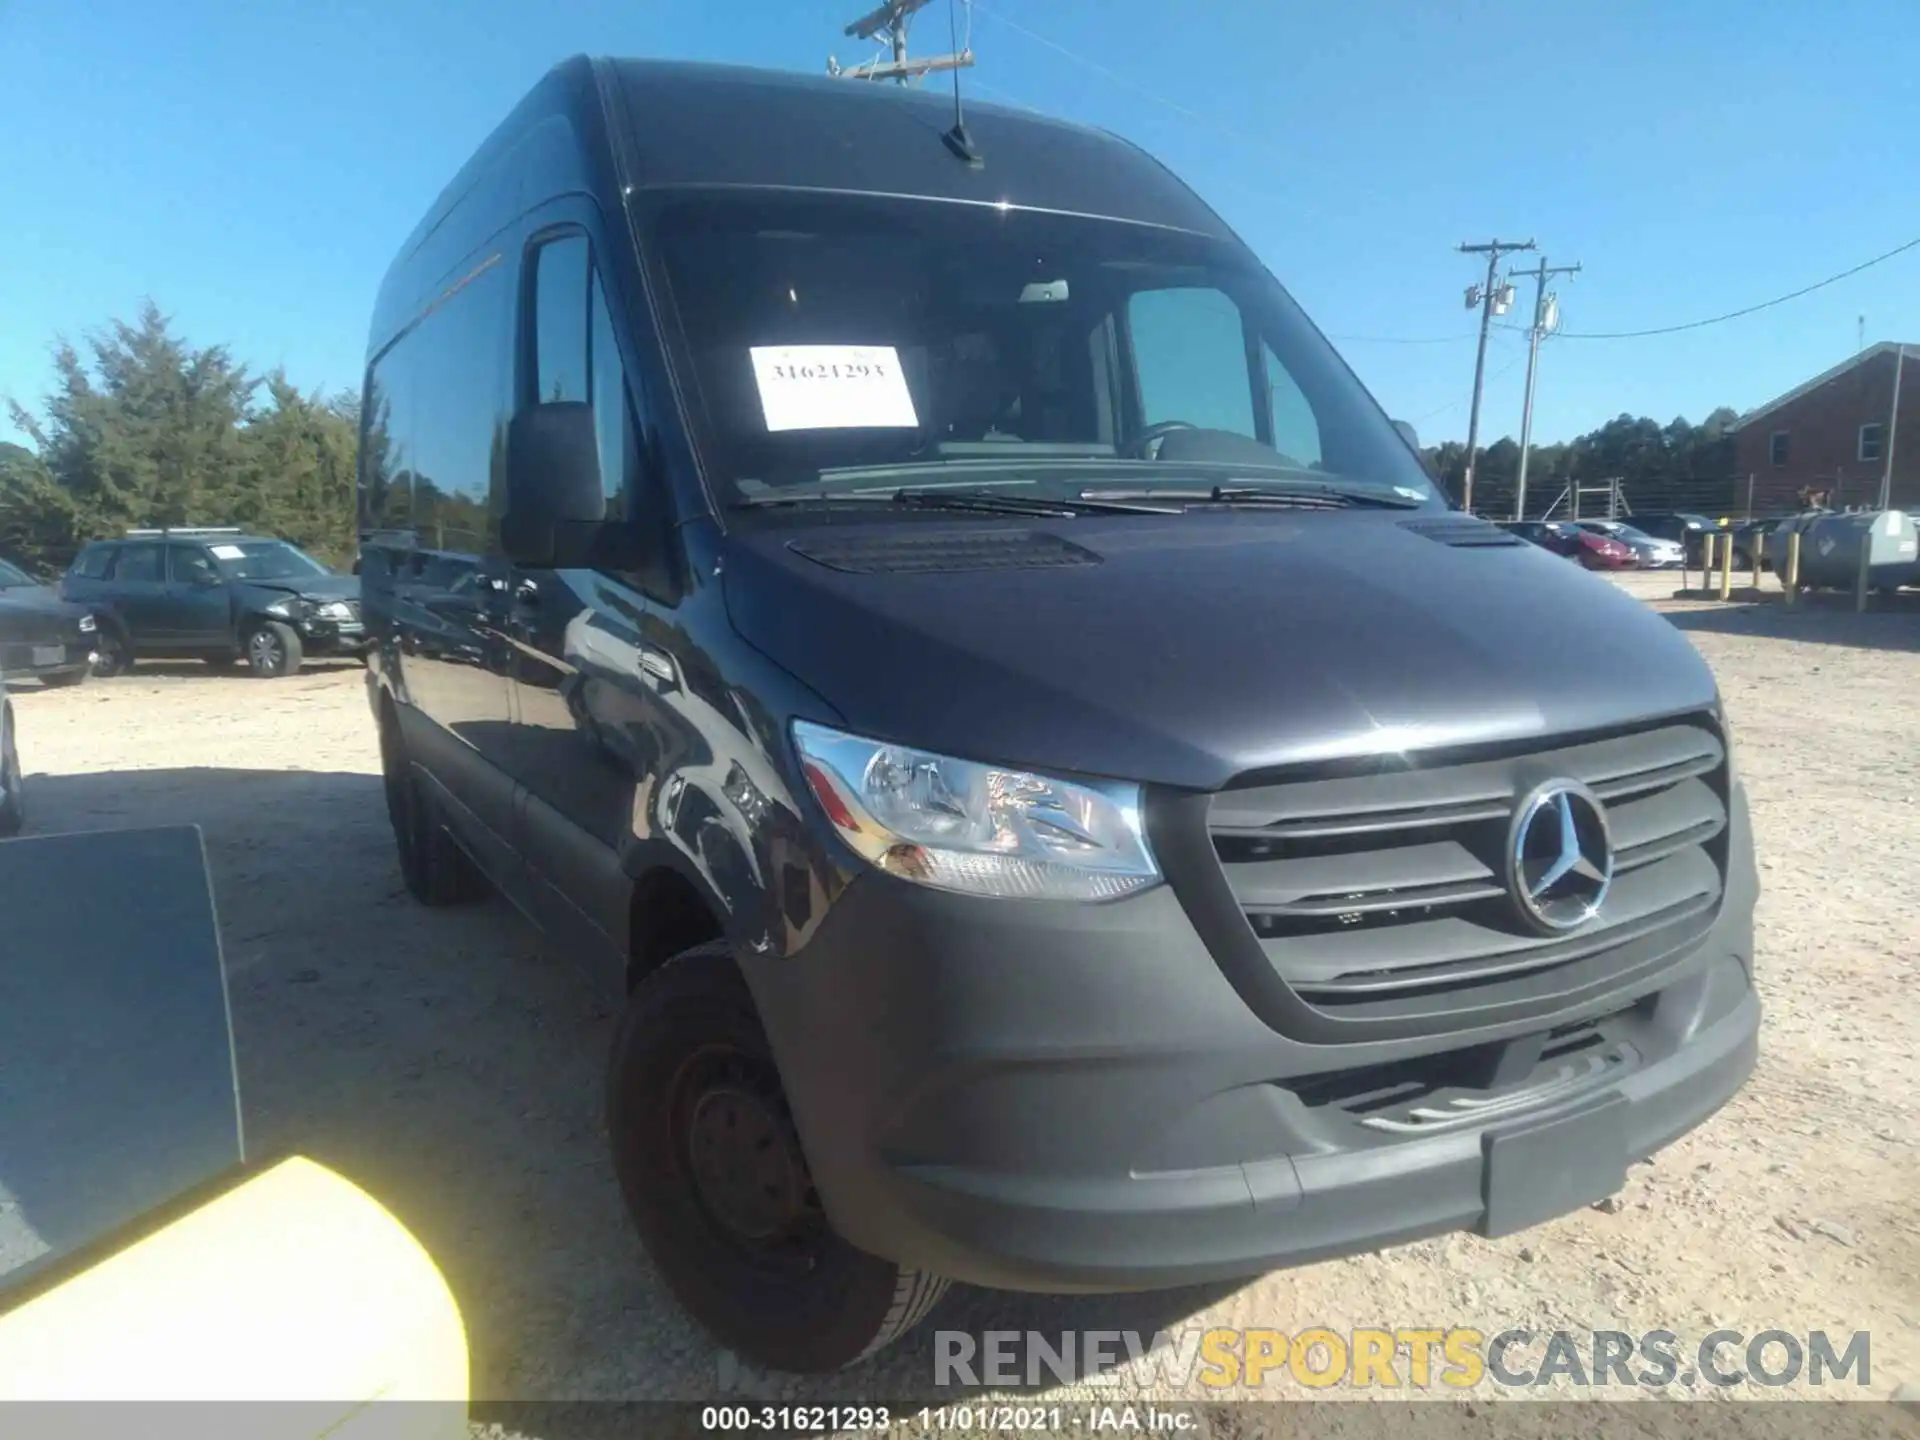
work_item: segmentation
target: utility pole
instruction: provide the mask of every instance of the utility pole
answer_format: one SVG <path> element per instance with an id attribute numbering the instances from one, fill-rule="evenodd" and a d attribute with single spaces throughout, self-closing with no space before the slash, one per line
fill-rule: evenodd
<path id="1" fill-rule="evenodd" d="M 877 9 L 845 27 L 845 36 L 862 40 L 872 40 L 884 34 L 889 42 L 891 61 L 875 60 L 844 69 L 830 56 L 827 68 L 830 75 L 854 79 L 877 80 L 891 79 L 902 85 L 930 73 L 971 67 L 975 59 L 970 47 L 958 49 L 956 53 L 913 60 L 907 59 L 907 32 L 910 18 L 932 0 L 886 0 Z"/>
<path id="2" fill-rule="evenodd" d="M 1891 489 L 1898 416 L 1905 347 L 1903 343 L 1896 346 L 1896 367 L 1885 449 L 1883 474 L 1879 494 L 1879 510 L 1884 511 L 1891 508 Z"/>
<path id="3" fill-rule="evenodd" d="M 1487 341 L 1497 295 L 1502 315 L 1511 304 L 1511 286 L 1496 288 L 1495 279 L 1500 257 L 1506 253 L 1535 250 L 1535 241 L 1503 242 L 1496 239 L 1485 243 L 1463 243 L 1457 247 L 1460 253 L 1487 255 L 1486 287 L 1470 286 L 1466 293 L 1466 306 L 1470 309 L 1477 305 L 1482 310 L 1472 396 L 1461 509 L 1471 512 L 1479 416 Z"/>
<path id="4" fill-rule="evenodd" d="M 1524 519 L 1530 451 L 1531 421 L 1535 393 L 1537 360 L 1541 340 L 1557 323 L 1557 303 L 1552 318 L 1548 313 L 1550 298 L 1545 289 L 1548 278 L 1555 276 L 1579 274 L 1580 264 L 1549 268 L 1544 255 L 1535 270 L 1510 273 L 1509 280 L 1529 275 L 1536 280 L 1536 301 L 1533 321 L 1529 331 L 1529 352 L 1527 369 L 1514 520 Z"/>

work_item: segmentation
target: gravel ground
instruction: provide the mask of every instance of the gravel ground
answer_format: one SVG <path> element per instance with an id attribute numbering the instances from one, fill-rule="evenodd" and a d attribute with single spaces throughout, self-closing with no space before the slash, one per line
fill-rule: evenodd
<path id="1" fill-rule="evenodd" d="M 1766 1014 L 1760 1071 L 1722 1114 L 1633 1174 L 1619 1200 L 1499 1242 L 1459 1236 L 1266 1277 L 1230 1292 L 1056 1301 L 955 1289 L 918 1333 L 865 1368 L 825 1382 L 745 1373 L 677 1310 L 629 1231 L 609 1169 L 599 1120 L 601 1068 L 619 1000 L 608 981 L 552 953 L 504 903 L 430 914 L 403 894 L 382 809 L 375 744 L 357 667 L 320 668 L 271 684 L 180 665 L 55 693 L 21 685 L 15 693 L 34 832 L 192 821 L 205 828 L 229 966 L 249 1143 L 257 1154 L 296 1149 L 340 1170 L 383 1199 L 442 1263 L 468 1323 L 476 1400 L 784 1398 L 821 1402 L 931 1395 L 935 1329 L 1152 1330 L 1180 1325 L 1481 1328 L 1672 1330 L 1690 1345 L 1712 1329 L 1871 1332 L 1873 1397 L 1920 1376 L 1920 1063 L 1914 1026 L 1920 959 L 1920 609 L 1855 616 L 1840 607 L 1672 603 L 1673 575 L 1622 579 L 1684 629 L 1719 674 L 1751 793 L 1762 871 L 1759 960 Z M 1216 1396 L 1127 1365 L 1113 1387 L 1053 1389 L 1049 1402 Z M 1213 1410 L 1213 1434 L 1254 1434 L 1252 1411 Z M 1279 1370 L 1261 1393 L 1278 1398 L 1311 1394 Z M 1743 1386 L 1735 1397 L 1814 1393 L 1802 1384 L 1783 1391 Z"/>

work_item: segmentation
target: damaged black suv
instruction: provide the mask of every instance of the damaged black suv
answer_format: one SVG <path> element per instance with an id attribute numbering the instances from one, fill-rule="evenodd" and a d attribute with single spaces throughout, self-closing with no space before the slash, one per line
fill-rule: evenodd
<path id="1" fill-rule="evenodd" d="M 236 528 L 130 530 L 124 539 L 96 542 L 81 550 L 60 583 L 62 598 L 87 605 L 98 619 L 97 673 L 121 674 L 140 658 L 194 658 L 225 666 L 245 660 L 252 674 L 272 679 L 297 672 L 305 656 L 359 654 L 364 640 L 357 577 L 339 575 L 285 540 L 248 535 Z"/>

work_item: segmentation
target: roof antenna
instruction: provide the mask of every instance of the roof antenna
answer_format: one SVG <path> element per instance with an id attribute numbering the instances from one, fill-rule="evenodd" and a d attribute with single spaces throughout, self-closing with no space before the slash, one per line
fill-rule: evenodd
<path id="1" fill-rule="evenodd" d="M 982 168 L 984 161 L 965 124 L 962 102 L 960 70 L 972 62 L 971 45 L 971 0 L 966 0 L 969 6 L 968 45 L 963 49 L 959 43 L 955 10 L 961 0 L 949 0 L 950 41 L 954 50 L 952 71 L 955 123 L 942 137 L 948 149 L 972 168 Z"/>

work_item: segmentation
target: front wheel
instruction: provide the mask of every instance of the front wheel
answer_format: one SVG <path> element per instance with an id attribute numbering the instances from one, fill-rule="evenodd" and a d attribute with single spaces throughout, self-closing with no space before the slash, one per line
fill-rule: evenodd
<path id="1" fill-rule="evenodd" d="M 87 677 L 87 670 L 79 670 L 43 675 L 41 679 L 42 686 L 49 688 L 66 688 L 78 685 Z"/>
<path id="2" fill-rule="evenodd" d="M 244 645 L 250 669 L 257 678 L 280 678 L 297 672 L 303 659 L 300 637 L 291 627 L 276 621 L 262 621 L 248 635 Z"/>
<path id="3" fill-rule="evenodd" d="M 918 1324 L 946 1290 L 948 1280 L 859 1251 L 833 1231 L 814 1187 L 776 1066 L 749 991 L 723 941 L 684 952 L 646 978 L 634 992 L 616 1038 L 609 1067 L 607 1115 L 615 1168 L 628 1209 L 652 1260 L 683 1307 L 720 1342 L 759 1366 L 790 1372 L 838 1371 L 871 1355 Z"/>

